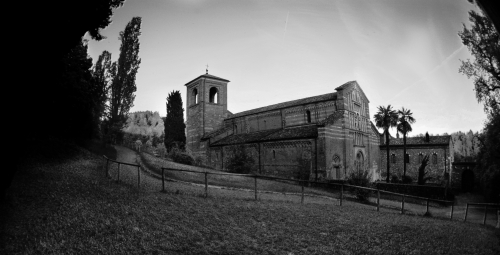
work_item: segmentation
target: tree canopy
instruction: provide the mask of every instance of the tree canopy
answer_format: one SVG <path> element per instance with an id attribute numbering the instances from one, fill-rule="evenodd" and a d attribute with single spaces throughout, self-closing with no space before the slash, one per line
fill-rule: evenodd
<path id="1" fill-rule="evenodd" d="M 474 57 L 473 61 L 469 59 L 465 61 L 461 60 L 461 65 L 459 72 L 473 79 L 476 96 L 479 102 L 483 102 L 487 113 L 500 110 L 500 38 L 498 33 L 489 19 L 473 11 L 469 11 L 469 19 L 471 23 L 470 29 L 463 23 L 463 31 L 458 32 L 463 43 L 469 50 Z"/>
<path id="2" fill-rule="evenodd" d="M 123 124 L 131 107 L 135 98 L 136 85 L 135 83 L 136 77 L 141 61 L 139 57 L 139 51 L 140 45 L 139 40 L 141 25 L 141 17 L 134 17 L 126 26 L 125 30 L 120 33 L 119 39 L 121 40 L 120 53 L 118 61 L 112 64 L 111 68 L 113 76 L 110 91 L 110 114 L 109 119 L 113 124 L 118 123 Z"/>
<path id="3" fill-rule="evenodd" d="M 391 104 L 386 107 L 380 106 L 379 105 L 377 113 L 374 116 L 375 124 L 378 128 L 382 128 L 384 130 L 386 150 L 387 154 L 386 162 L 387 170 L 386 177 L 386 181 L 389 182 L 390 175 L 389 152 L 389 128 L 397 126 L 397 120 L 398 116 L 396 111 L 392 108 Z"/>
<path id="4" fill-rule="evenodd" d="M 182 99 L 181 95 L 179 91 L 172 91 L 168 96 L 166 106 L 167 114 L 164 125 L 165 127 L 165 146 L 169 152 L 175 143 L 180 149 L 184 149 L 185 144 L 186 140 L 185 130 L 186 126 L 184 122 L 184 112 Z"/>
<path id="5" fill-rule="evenodd" d="M 403 178 L 406 177 L 406 169 L 407 165 L 406 165 L 408 158 L 407 160 L 406 147 L 406 138 L 408 133 L 412 131 L 412 127 L 411 124 L 415 123 L 416 119 L 413 117 L 413 113 L 409 109 L 405 109 L 403 106 L 402 109 L 397 112 L 398 116 L 397 123 L 398 121 L 396 128 L 397 128 L 397 132 L 399 132 L 403 134 L 403 145 L 404 145 L 403 149 L 404 161 L 403 166 L 404 164 Z"/>

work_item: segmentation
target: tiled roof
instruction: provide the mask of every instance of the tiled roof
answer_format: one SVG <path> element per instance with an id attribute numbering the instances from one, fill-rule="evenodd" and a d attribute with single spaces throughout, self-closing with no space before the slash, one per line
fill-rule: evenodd
<path id="1" fill-rule="evenodd" d="M 271 134 L 267 136 L 262 138 L 261 141 L 280 140 L 288 139 L 303 138 L 313 138 L 318 136 L 318 129 L 316 125 L 308 125 L 306 126 L 294 127 L 282 129 L 277 132 Z"/>
<path id="2" fill-rule="evenodd" d="M 224 138 L 210 145 L 215 146 L 237 144 L 255 142 L 262 142 L 276 140 L 298 139 L 301 138 L 312 138 L 317 137 L 317 125 L 308 125 L 306 126 L 294 127 L 290 128 L 280 129 L 275 129 L 257 132 L 248 133 L 240 134 L 234 134 Z"/>
<path id="3" fill-rule="evenodd" d="M 222 128 L 221 128 L 206 134 L 201 138 L 202 140 L 205 139 L 211 138 L 223 133 L 227 131 L 232 129 L 232 127 L 224 127 Z"/>
<path id="4" fill-rule="evenodd" d="M 409 145 L 414 145 L 435 144 L 447 144 L 450 142 L 451 136 L 447 135 L 449 136 L 429 136 L 429 142 L 425 142 L 425 137 L 410 137 L 406 138 L 406 144 Z M 389 142 L 389 145 L 403 145 L 403 138 L 391 138 Z"/>
<path id="5" fill-rule="evenodd" d="M 307 104 L 324 101 L 331 100 L 336 100 L 337 96 L 336 92 L 332 93 L 330 93 L 317 96 L 309 97 L 296 100 L 289 101 L 272 105 L 267 106 L 246 111 L 234 114 L 233 115 L 233 116 L 226 118 L 228 119 L 240 117 L 252 114 L 268 111 L 291 107 L 294 106 Z"/>
<path id="6" fill-rule="evenodd" d="M 207 74 L 203 74 L 196 78 L 185 84 L 186 86 L 194 81 L 199 79 L 202 78 L 209 78 L 222 81 L 227 82 L 229 82 L 229 80 L 224 79 L 213 75 Z"/>
<path id="7" fill-rule="evenodd" d="M 254 142 L 258 141 L 262 138 L 271 134 L 278 131 L 280 129 L 273 129 L 271 130 L 261 131 L 257 132 L 238 134 L 234 134 L 226 137 L 212 144 L 213 146 L 220 145 L 239 144 L 244 143 Z"/>

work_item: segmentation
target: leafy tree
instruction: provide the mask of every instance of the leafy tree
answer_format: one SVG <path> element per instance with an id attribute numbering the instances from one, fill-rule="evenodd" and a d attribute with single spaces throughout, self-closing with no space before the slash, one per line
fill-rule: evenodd
<path id="1" fill-rule="evenodd" d="M 111 81 L 111 55 L 108 51 L 104 51 L 98 58 L 98 59 L 92 70 L 92 74 L 94 81 L 94 85 L 92 91 L 95 97 L 96 102 L 94 114 L 94 122 L 99 123 L 101 118 L 105 115 L 107 109 L 106 104 L 108 98 L 107 96 L 109 89 Z"/>
<path id="2" fill-rule="evenodd" d="M 428 154 L 423 157 L 421 164 L 418 169 L 418 185 L 423 185 L 425 184 L 427 180 L 431 179 L 433 177 L 425 176 L 429 173 L 425 171 L 425 169 L 428 164 L 429 159 L 429 155 Z"/>
<path id="3" fill-rule="evenodd" d="M 233 154 L 229 157 L 226 167 L 226 168 L 230 171 L 228 172 L 245 174 L 250 173 L 255 163 L 254 159 L 248 154 L 244 146 L 245 145 L 239 145 L 233 150 Z"/>
<path id="4" fill-rule="evenodd" d="M 397 126 L 396 125 L 398 116 L 395 110 L 393 110 L 391 105 L 386 106 L 388 107 L 379 106 L 378 109 L 377 113 L 374 115 L 375 123 L 378 128 L 383 128 L 385 137 L 385 142 L 387 154 L 387 159 L 386 163 L 387 167 L 387 172 L 386 181 L 389 182 L 390 174 L 389 150 L 389 128 Z"/>
<path id="5" fill-rule="evenodd" d="M 110 110 L 108 118 L 109 122 L 110 132 L 119 135 L 127 117 L 128 112 L 133 105 L 133 102 L 135 98 L 136 84 L 135 85 L 136 76 L 141 60 L 139 57 L 139 49 L 140 45 L 139 40 L 141 24 L 141 17 L 134 17 L 126 26 L 125 30 L 120 33 L 119 39 L 121 40 L 120 53 L 118 60 L 111 65 L 111 69 L 112 79 L 109 98 L 110 98 L 109 104 Z"/>
<path id="6" fill-rule="evenodd" d="M 403 152 L 404 158 L 403 162 L 404 168 L 403 175 L 403 179 L 405 179 L 406 175 L 407 162 L 406 147 L 406 138 L 408 133 L 412 131 L 412 126 L 410 125 L 416 122 L 415 117 L 414 119 L 413 114 L 409 109 L 405 109 L 403 106 L 402 109 L 397 112 L 398 116 L 397 131 L 403 134 Z"/>
<path id="7" fill-rule="evenodd" d="M 463 25 L 463 31 L 458 32 L 463 43 L 469 50 L 474 57 L 472 62 L 469 58 L 465 61 L 461 60 L 462 64 L 459 70 L 460 73 L 464 74 L 469 78 L 473 78 L 477 98 L 479 102 L 483 102 L 487 113 L 496 112 L 500 111 L 500 36 L 489 19 L 471 10 L 469 13 L 472 25 L 470 29 Z"/>
<path id="8" fill-rule="evenodd" d="M 182 106 L 183 104 L 181 95 L 179 91 L 172 91 L 168 96 L 166 106 L 167 114 L 164 125 L 165 129 L 165 146 L 169 152 L 175 143 L 183 150 L 186 142 L 186 138 L 185 131 L 186 126 L 184 122 L 184 110 Z"/>
<path id="9" fill-rule="evenodd" d="M 479 137 L 479 152 L 477 156 L 477 161 L 476 172 L 477 170 L 481 189 L 487 200 L 492 201 L 498 201 L 500 194 L 500 176 L 500 113 L 496 112 L 491 114 L 482 132 Z"/>
<path id="10" fill-rule="evenodd" d="M 81 41 L 77 46 L 72 49 L 62 60 L 62 72 L 58 81 L 52 86 L 67 96 L 48 101 L 47 104 L 60 104 L 64 106 L 57 111 L 57 115 L 61 116 L 60 123 L 64 123 L 65 129 L 59 129 L 58 136 L 73 140 L 80 142 L 91 138 L 98 128 L 98 119 L 93 117 L 99 112 L 98 107 L 100 100 L 91 72 L 92 60 L 87 53 L 87 45 L 85 41 Z M 50 126 L 50 122 L 45 124 Z"/>

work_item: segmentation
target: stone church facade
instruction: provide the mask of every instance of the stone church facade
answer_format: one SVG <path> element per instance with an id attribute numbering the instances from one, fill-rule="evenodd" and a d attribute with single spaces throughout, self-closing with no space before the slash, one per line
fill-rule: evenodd
<path id="1" fill-rule="evenodd" d="M 255 163 L 253 171 L 261 174 L 291 178 L 304 178 L 303 172 L 310 180 L 331 180 L 344 179 L 352 171 L 367 169 L 372 173 L 373 179 L 379 179 L 380 153 L 380 134 L 370 120 L 369 101 L 357 81 L 351 81 L 337 87 L 334 92 L 262 107 L 234 114 L 229 111 L 227 103 L 228 80 L 211 75 L 207 73 L 196 78 L 186 84 L 186 120 L 187 148 L 196 157 L 202 159 L 203 163 L 217 169 L 225 170 L 229 159 L 237 146 L 244 146 L 247 153 L 253 157 Z"/>

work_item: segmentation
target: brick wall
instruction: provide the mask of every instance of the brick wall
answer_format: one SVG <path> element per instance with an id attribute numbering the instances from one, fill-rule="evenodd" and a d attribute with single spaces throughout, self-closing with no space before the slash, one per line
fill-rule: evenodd
<path id="1" fill-rule="evenodd" d="M 430 145 L 425 147 L 415 147 L 409 146 L 406 151 L 410 156 L 410 161 L 407 165 L 407 175 L 411 177 L 416 182 L 418 178 L 418 169 L 420 166 L 420 154 L 424 155 L 429 154 L 429 162 L 426 168 L 428 174 L 425 176 L 430 176 L 434 178 L 427 182 L 438 183 L 444 181 L 445 163 L 445 159 L 449 154 L 449 147 L 445 146 L 434 146 Z M 390 148 L 390 175 L 397 175 L 400 180 L 403 175 L 403 148 Z M 386 149 L 384 146 L 380 146 L 380 159 L 381 163 L 380 167 L 381 171 L 381 178 L 385 180 L 386 176 Z M 396 163 L 392 163 L 392 155 L 394 154 L 396 158 Z M 433 161 L 433 155 L 436 155 L 437 161 Z M 449 169 L 445 168 L 449 171 Z"/>

